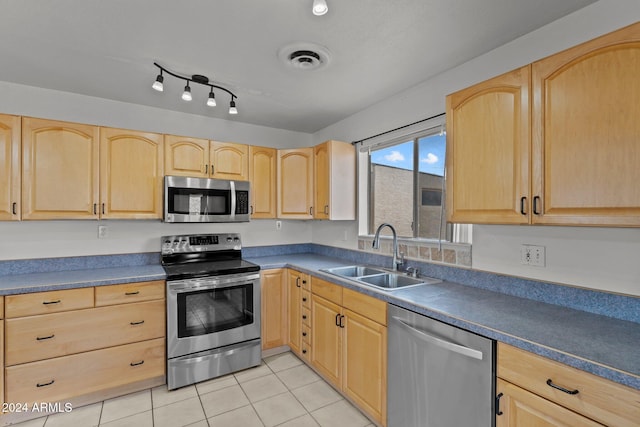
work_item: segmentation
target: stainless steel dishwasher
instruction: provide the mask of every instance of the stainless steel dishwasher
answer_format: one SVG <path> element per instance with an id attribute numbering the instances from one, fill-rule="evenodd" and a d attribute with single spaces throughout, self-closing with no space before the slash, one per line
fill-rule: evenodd
<path id="1" fill-rule="evenodd" d="M 390 304 L 388 314 L 388 427 L 495 427 L 494 403 L 495 389 L 495 341 Z"/>

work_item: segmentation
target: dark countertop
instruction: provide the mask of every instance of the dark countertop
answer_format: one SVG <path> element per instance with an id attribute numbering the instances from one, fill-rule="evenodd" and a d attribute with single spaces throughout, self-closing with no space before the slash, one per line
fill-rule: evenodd
<path id="1" fill-rule="evenodd" d="M 508 295 L 446 281 L 439 283 L 389 291 L 380 290 L 321 271 L 321 269 L 354 264 L 353 262 L 310 254 L 295 254 L 254 258 L 248 260 L 260 265 L 262 269 L 290 267 L 298 270 L 364 293 L 405 308 L 488 337 L 532 352 L 640 390 L 640 324 L 550 304 Z"/>
<path id="2" fill-rule="evenodd" d="M 512 345 L 640 390 L 640 324 L 564 307 L 446 281 L 439 283 L 390 291 L 384 291 L 320 271 L 321 269 L 354 264 L 347 260 L 314 254 L 289 254 L 283 255 L 247 258 L 264 269 L 290 267 L 433 318 Z M 21 274 L 0 276 L 0 295 L 5 295 L 166 279 L 161 265 L 143 265 L 141 266 L 102 268 Z"/>

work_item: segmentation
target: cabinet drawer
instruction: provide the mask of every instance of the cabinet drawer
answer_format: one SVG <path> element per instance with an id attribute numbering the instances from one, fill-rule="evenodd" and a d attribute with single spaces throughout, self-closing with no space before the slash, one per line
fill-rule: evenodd
<path id="1" fill-rule="evenodd" d="M 302 325 L 310 326 L 311 322 L 311 311 L 310 309 L 306 307 L 302 307 L 301 312 L 302 321 Z"/>
<path id="2" fill-rule="evenodd" d="M 12 318 L 35 315 L 68 311 L 93 307 L 94 303 L 94 288 L 90 287 L 88 288 L 83 288 L 15 295 L 7 295 L 5 298 L 5 312 L 6 318 Z"/>
<path id="3" fill-rule="evenodd" d="M 105 286 L 100 286 L 95 288 L 95 306 L 103 306 L 127 303 L 136 302 L 140 302 L 165 298 L 165 281 L 151 281 L 149 282 L 144 282 Z"/>
<path id="4" fill-rule="evenodd" d="M 382 325 L 387 325 L 387 304 L 383 301 L 350 289 L 343 289 L 343 306 L 352 311 L 368 318 Z"/>
<path id="5" fill-rule="evenodd" d="M 640 392 L 627 387 L 582 371 L 505 344 L 498 343 L 498 376 L 503 379 L 606 425 L 625 426 L 637 426 L 637 422 L 640 418 Z M 578 390 L 577 394 L 570 394 L 554 388 L 547 384 L 548 380 L 557 385 L 570 390 Z"/>
<path id="6" fill-rule="evenodd" d="M 342 287 L 315 277 L 312 277 L 312 292 L 317 295 L 322 297 L 339 305 L 342 305 L 343 291 Z"/>
<path id="7" fill-rule="evenodd" d="M 301 344 L 301 352 L 300 356 L 308 365 L 311 361 L 311 345 L 307 342 L 303 341 Z"/>
<path id="8" fill-rule="evenodd" d="M 301 331 L 302 341 L 307 343 L 307 345 L 311 343 L 311 328 L 307 325 L 303 324 L 301 328 Z"/>
<path id="9" fill-rule="evenodd" d="M 301 302 L 303 307 L 310 308 L 310 292 L 306 290 L 302 290 L 301 293 Z"/>
<path id="10" fill-rule="evenodd" d="M 89 309 L 6 320 L 6 343 L 5 362 L 7 366 L 40 360 L 155 338 L 163 337 L 165 333 L 165 303 L 161 300 L 147 302 Z"/>
<path id="11" fill-rule="evenodd" d="M 49 402 L 62 401 L 73 397 L 164 375 L 165 363 L 165 355 L 164 338 L 151 340 L 42 361 L 40 361 L 6 368 L 6 402 Z"/>

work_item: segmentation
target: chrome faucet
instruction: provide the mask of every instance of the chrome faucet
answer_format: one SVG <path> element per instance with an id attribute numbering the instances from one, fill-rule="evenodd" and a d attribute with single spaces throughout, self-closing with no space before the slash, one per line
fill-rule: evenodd
<path id="1" fill-rule="evenodd" d="M 391 224 L 387 223 L 383 223 L 378 226 L 372 244 L 372 248 L 379 249 L 379 242 L 380 232 L 383 227 L 389 227 L 392 233 L 393 239 L 393 251 L 392 270 L 397 271 L 399 265 L 403 265 L 403 258 L 402 254 L 398 255 L 398 246 L 396 230 Z M 400 258 L 400 260 L 397 259 Z"/>

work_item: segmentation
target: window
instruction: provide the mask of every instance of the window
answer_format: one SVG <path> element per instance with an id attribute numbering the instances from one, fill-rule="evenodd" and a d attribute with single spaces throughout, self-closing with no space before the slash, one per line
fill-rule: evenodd
<path id="1" fill-rule="evenodd" d="M 444 177 L 446 138 L 441 125 L 417 134 L 413 137 L 383 143 L 371 148 L 369 156 L 369 233 L 373 234 L 379 224 L 387 222 L 393 225 L 399 236 L 404 237 L 450 240 L 450 227 L 446 224 L 444 208 L 444 196 L 445 186 Z"/>

